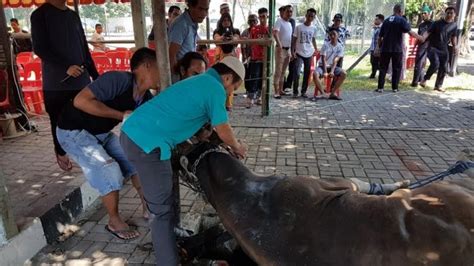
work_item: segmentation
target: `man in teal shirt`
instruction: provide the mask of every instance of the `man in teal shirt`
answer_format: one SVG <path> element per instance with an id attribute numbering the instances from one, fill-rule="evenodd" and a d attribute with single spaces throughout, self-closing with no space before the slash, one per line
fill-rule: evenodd
<path id="1" fill-rule="evenodd" d="M 247 146 L 236 139 L 229 123 L 225 106 L 226 96 L 232 94 L 241 84 L 245 76 L 245 70 L 243 65 L 236 57 L 227 57 L 203 74 L 189 78 L 175 84 L 135 110 L 125 121 L 122 127 L 121 143 L 130 161 L 136 166 L 142 185 L 145 199 L 150 212 L 154 215 L 151 225 L 152 236 L 157 265 L 178 265 L 178 258 L 176 248 L 173 219 L 173 208 L 174 202 L 171 162 L 170 164 L 171 151 L 176 145 L 193 136 L 206 122 L 210 122 L 223 142 L 231 147 L 236 155 L 242 158 L 246 157 Z"/>

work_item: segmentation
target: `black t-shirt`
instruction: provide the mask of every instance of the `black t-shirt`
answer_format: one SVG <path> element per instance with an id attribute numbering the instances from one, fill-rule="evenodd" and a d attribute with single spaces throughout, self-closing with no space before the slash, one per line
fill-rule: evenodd
<path id="1" fill-rule="evenodd" d="M 400 16 L 392 15 L 384 21 L 380 31 L 379 37 L 383 37 L 382 49 L 381 47 L 381 52 L 390 52 L 403 53 L 403 47 L 402 45 L 403 41 L 402 34 L 410 32 L 411 28 L 409 24 L 406 19 Z"/>
<path id="2" fill-rule="evenodd" d="M 98 101 L 100 101 L 109 107 L 122 112 L 135 109 L 140 105 L 152 98 L 151 92 L 147 91 L 141 100 L 136 101 L 133 96 L 134 81 L 132 73 L 128 72 L 111 71 L 102 75 L 95 81 L 88 86 Z M 74 107 L 73 102 L 69 101 L 65 106 L 61 113 L 58 123 L 59 128 L 67 130 L 85 130 L 94 135 L 106 133 L 112 130 L 121 121 L 115 119 L 100 117 L 86 113 Z"/>
<path id="3" fill-rule="evenodd" d="M 418 33 L 421 37 L 425 32 L 427 32 L 434 22 L 431 20 L 427 21 L 423 21 L 419 26 L 418 29 Z M 427 48 L 429 43 L 429 41 L 428 40 L 423 43 L 418 45 L 420 49 L 421 48 Z"/>
<path id="4" fill-rule="evenodd" d="M 429 39 L 428 37 L 429 42 L 429 46 L 438 49 L 438 50 L 448 52 L 448 44 L 452 36 L 454 36 L 457 32 L 457 26 L 455 22 L 449 23 L 442 19 L 433 23 L 428 30 L 430 34 Z"/>

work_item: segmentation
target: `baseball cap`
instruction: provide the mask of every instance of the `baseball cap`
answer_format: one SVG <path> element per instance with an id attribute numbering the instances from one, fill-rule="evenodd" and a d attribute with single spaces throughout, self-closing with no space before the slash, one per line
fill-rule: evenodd
<path id="1" fill-rule="evenodd" d="M 333 20 L 338 19 L 342 20 L 343 17 L 342 14 L 338 13 L 334 15 Z"/>
<path id="2" fill-rule="evenodd" d="M 241 79 L 241 80 L 245 80 L 245 70 L 244 66 L 241 61 L 237 58 L 232 56 L 228 56 L 223 59 L 219 62 L 225 65 L 234 71 Z"/>

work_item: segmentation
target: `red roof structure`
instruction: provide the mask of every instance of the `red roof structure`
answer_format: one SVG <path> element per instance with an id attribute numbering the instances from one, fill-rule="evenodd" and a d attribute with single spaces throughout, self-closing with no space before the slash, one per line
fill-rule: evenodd
<path id="1" fill-rule="evenodd" d="M 19 7 L 27 7 L 38 6 L 46 2 L 44 1 L 46 0 L 2 0 L 3 7 L 10 7 L 14 8 Z M 105 0 L 79 0 L 79 4 L 81 5 L 94 4 L 103 4 L 107 1 Z M 113 0 L 114 2 L 119 3 L 126 3 L 131 1 L 129 0 Z M 73 6 L 75 1 L 71 0 L 67 0 L 67 4 Z"/>

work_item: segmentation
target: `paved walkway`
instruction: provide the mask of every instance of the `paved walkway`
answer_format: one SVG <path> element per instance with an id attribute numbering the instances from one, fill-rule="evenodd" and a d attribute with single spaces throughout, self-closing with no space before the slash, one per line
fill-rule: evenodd
<path id="1" fill-rule="evenodd" d="M 344 101 L 338 102 L 323 100 L 315 102 L 299 99 L 286 98 L 271 102 L 272 112 L 269 117 L 261 118 L 257 107 L 248 110 L 243 107 L 243 97 L 237 97 L 235 109 L 230 116 L 237 135 L 249 143 L 249 155 L 244 164 L 258 173 L 279 173 L 291 175 L 311 175 L 327 178 L 331 177 L 342 178 L 356 177 L 376 182 L 390 182 L 404 178 L 417 179 L 445 170 L 454 161 L 461 149 L 474 147 L 474 91 L 456 91 L 440 95 L 429 92 L 408 92 L 379 94 L 369 92 L 355 91 L 342 94 Z M 7 174 L 9 190 L 17 217 L 39 216 L 41 206 L 51 203 L 65 191 L 84 182 L 76 168 L 71 175 L 59 171 L 50 150 L 51 143 L 45 120 L 40 123 L 40 132 L 15 140 L 4 141 L 0 146 L 0 168 Z M 101 208 L 84 221 L 76 234 L 64 242 L 48 246 L 33 259 L 33 264 L 49 264 L 88 265 L 92 263 L 99 265 L 122 265 L 126 261 L 131 264 L 153 263 L 154 259 L 150 252 L 142 248 L 141 244 L 151 241 L 145 220 L 140 218 L 139 201 L 131 186 L 127 185 L 121 192 L 121 213 L 137 225 L 142 235 L 139 239 L 129 242 L 120 241 L 104 231 L 104 226 L 107 222 L 105 211 Z M 198 202 L 195 194 L 183 189 L 182 194 L 183 214 Z"/>

